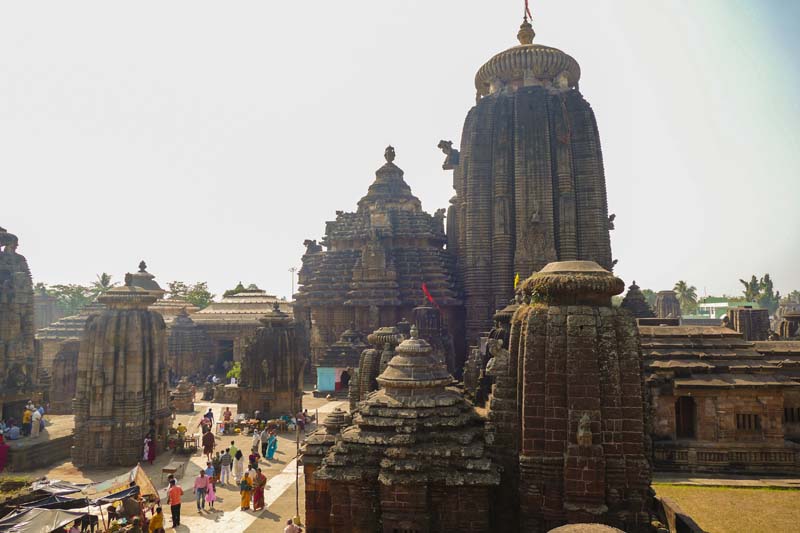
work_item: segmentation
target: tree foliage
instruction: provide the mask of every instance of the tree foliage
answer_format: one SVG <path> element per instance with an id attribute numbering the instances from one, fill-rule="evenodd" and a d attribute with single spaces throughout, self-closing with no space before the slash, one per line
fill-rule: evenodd
<path id="1" fill-rule="evenodd" d="M 655 306 L 656 292 L 650 289 L 640 289 L 648 305 L 652 308 Z"/>
<path id="2" fill-rule="evenodd" d="M 744 296 L 746 301 L 755 302 L 761 307 L 769 310 L 770 314 L 774 313 L 778 308 L 780 301 L 780 293 L 774 290 L 774 284 L 768 272 L 759 279 L 756 275 L 752 275 L 749 281 L 739 280 L 744 287 Z"/>
<path id="3" fill-rule="evenodd" d="M 675 285 L 673 290 L 675 291 L 683 314 L 690 314 L 696 310 L 697 306 L 697 290 L 695 286 L 690 286 L 687 282 L 680 280 Z"/>
<path id="4" fill-rule="evenodd" d="M 791 303 L 800 304 L 800 291 L 796 290 L 793 290 L 788 294 L 786 298 L 787 302 Z"/>
<path id="5" fill-rule="evenodd" d="M 241 293 L 241 292 L 245 292 L 248 290 L 244 286 L 241 281 L 232 289 L 224 291 L 223 297 L 226 297 Z"/>
<path id="6" fill-rule="evenodd" d="M 91 283 L 90 287 L 95 297 L 105 293 L 110 289 L 118 285 L 118 283 L 112 281 L 112 277 L 110 274 L 103 272 L 103 273 L 96 275 L 97 279 Z"/>
<path id="7" fill-rule="evenodd" d="M 77 314 L 81 308 L 93 301 L 96 295 L 91 287 L 77 284 L 65 284 L 47 285 L 43 283 L 37 283 L 35 287 L 39 291 L 43 289 L 50 296 L 56 298 L 56 306 L 67 316 L 72 316 Z"/>
<path id="8" fill-rule="evenodd" d="M 213 300 L 215 296 L 209 291 L 207 282 L 197 282 L 193 284 L 188 284 L 184 282 L 176 280 L 168 283 L 168 293 L 171 298 L 182 298 L 201 309 L 207 307 Z"/>
<path id="9" fill-rule="evenodd" d="M 234 378 L 238 381 L 241 375 L 241 362 L 234 362 L 230 370 L 227 372 L 226 377 L 229 379 Z"/>

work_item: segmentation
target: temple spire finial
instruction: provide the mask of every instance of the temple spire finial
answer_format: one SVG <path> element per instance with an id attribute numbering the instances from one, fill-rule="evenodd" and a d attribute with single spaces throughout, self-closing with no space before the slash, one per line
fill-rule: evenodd
<path id="1" fill-rule="evenodd" d="M 528 3 L 528 0 L 525 0 L 525 4 L 523 17 L 523 21 L 518 32 L 517 37 L 521 45 L 531 45 L 534 37 L 535 37 L 535 33 L 530 22 L 532 18 Z"/>
<path id="2" fill-rule="evenodd" d="M 385 158 L 388 163 L 392 163 L 394 161 L 395 157 L 395 149 L 390 145 L 388 146 L 387 146 L 385 150 L 384 155 Z"/>

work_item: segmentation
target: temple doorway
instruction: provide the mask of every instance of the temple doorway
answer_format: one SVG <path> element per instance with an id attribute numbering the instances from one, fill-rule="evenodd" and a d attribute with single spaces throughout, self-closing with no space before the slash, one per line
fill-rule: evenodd
<path id="1" fill-rule="evenodd" d="M 234 359 L 234 340 L 218 340 L 217 355 L 214 367 L 214 373 L 225 375 L 232 364 Z"/>
<path id="2" fill-rule="evenodd" d="M 696 410 L 694 398 L 687 396 L 677 398 L 675 406 L 676 437 L 679 439 L 695 439 L 695 416 Z"/>

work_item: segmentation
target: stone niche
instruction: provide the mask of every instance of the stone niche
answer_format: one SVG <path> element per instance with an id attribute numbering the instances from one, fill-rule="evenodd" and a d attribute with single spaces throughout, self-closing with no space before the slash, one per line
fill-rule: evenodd
<path id="1" fill-rule="evenodd" d="M 161 315 L 147 309 L 158 298 L 152 292 L 132 285 L 132 275 L 127 274 L 125 286 L 113 288 L 97 299 L 108 307 L 102 313 L 90 316 L 87 320 L 79 351 L 77 383 L 74 403 L 75 421 L 75 438 L 72 453 L 73 462 L 78 466 L 133 466 L 142 459 L 144 437 L 151 433 L 158 450 L 164 450 L 170 422 L 166 327 Z"/>

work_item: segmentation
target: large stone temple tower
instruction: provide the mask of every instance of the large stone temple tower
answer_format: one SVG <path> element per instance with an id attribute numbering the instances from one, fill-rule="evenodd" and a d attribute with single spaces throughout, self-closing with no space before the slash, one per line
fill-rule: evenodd
<path id="1" fill-rule="evenodd" d="M 80 466 L 120 465 L 133 466 L 142 458 L 144 436 L 153 432 L 158 452 L 166 442 L 167 431 L 170 424 L 166 327 L 161 314 L 147 310 L 157 297 L 152 292 L 132 285 L 133 277 L 128 273 L 125 286 L 113 288 L 97 299 L 108 308 L 101 313 L 92 315 L 87 319 L 79 350 L 76 392 L 73 404 L 75 415 L 75 438 L 72 452 L 73 462 Z"/>
<path id="2" fill-rule="evenodd" d="M 474 342 L 479 332 L 488 330 L 493 313 L 506 305 L 513 295 L 515 276 L 523 280 L 552 261 L 591 260 L 609 270 L 612 266 L 609 231 L 613 226 L 608 214 L 604 170 L 598 130 L 593 111 L 578 89 L 580 67 L 573 57 L 557 49 L 533 43 L 534 30 L 526 18 L 517 35 L 520 44 L 494 56 L 479 69 L 475 77 L 477 103 L 467 114 L 462 133 L 460 155 L 443 140 L 445 152 L 450 152 L 444 168 L 454 168 L 454 186 L 456 193 L 448 213 L 448 250 L 456 253 L 465 296 L 467 339 Z"/>

